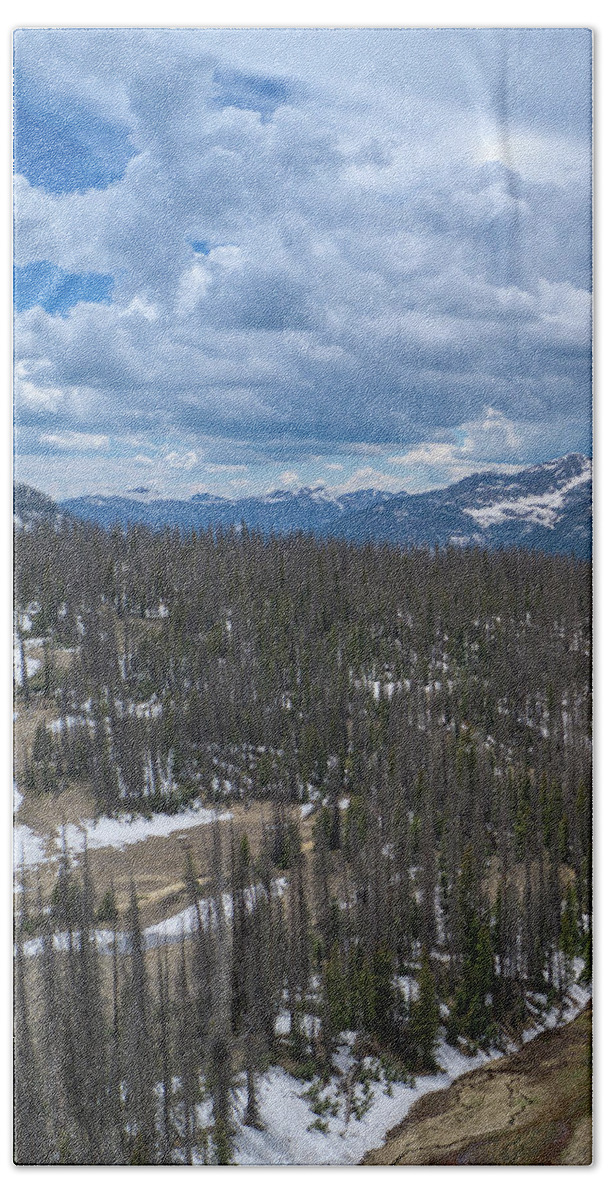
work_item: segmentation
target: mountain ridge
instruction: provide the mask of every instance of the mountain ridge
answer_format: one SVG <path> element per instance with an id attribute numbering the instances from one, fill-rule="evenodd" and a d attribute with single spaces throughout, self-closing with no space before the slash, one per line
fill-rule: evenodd
<path id="1" fill-rule="evenodd" d="M 405 545 L 468 545 L 495 548 L 510 546 L 589 557 L 591 550 L 591 460 L 584 454 L 572 453 L 548 462 L 534 464 L 514 473 L 479 472 L 447 486 L 423 493 L 395 492 L 367 489 L 337 495 L 319 487 L 231 499 L 200 491 L 187 500 L 151 498 L 89 494 L 60 501 L 53 505 L 58 517 L 68 516 L 108 527 L 142 524 L 158 529 L 172 526 L 187 531 L 213 526 L 238 527 L 244 524 L 265 534 L 301 531 L 359 541 L 389 542 Z M 55 503 L 25 485 L 15 485 L 28 493 L 29 513 L 35 505 L 31 496 L 39 496 L 47 505 Z"/>

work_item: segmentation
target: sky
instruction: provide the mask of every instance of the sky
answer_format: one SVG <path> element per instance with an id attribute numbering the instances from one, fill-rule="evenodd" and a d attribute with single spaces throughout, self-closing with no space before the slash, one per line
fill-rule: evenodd
<path id="1" fill-rule="evenodd" d="M 185 497 L 202 490 L 229 497 L 316 485 L 337 494 L 364 488 L 421 492 L 487 469 L 511 471 L 573 451 L 590 452 L 590 300 L 591 34 L 584 29 L 263 29 L 259 30 L 27 29 L 15 33 L 15 477 L 55 496 L 108 493 Z"/>

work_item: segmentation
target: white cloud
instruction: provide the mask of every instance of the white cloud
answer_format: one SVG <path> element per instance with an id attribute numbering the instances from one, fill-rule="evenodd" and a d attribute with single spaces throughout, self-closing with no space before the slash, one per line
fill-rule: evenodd
<path id="1" fill-rule="evenodd" d="M 209 263 L 216 264 L 229 271 L 233 271 L 238 269 L 243 265 L 244 259 L 244 255 L 241 247 L 235 245 L 215 246 L 209 253 Z"/>
<path id="2" fill-rule="evenodd" d="M 454 431 L 453 439 L 449 441 L 425 441 L 410 447 L 405 453 L 389 456 L 389 461 L 407 470 L 408 484 L 415 490 L 423 490 L 457 481 L 471 474 L 487 471 L 513 472 L 521 468 L 525 461 L 521 456 L 525 440 L 518 425 L 498 409 L 488 406 L 482 417 L 476 421 L 465 422 Z"/>
<path id="3" fill-rule="evenodd" d="M 176 306 L 177 312 L 183 315 L 188 315 L 192 313 L 200 301 L 207 295 L 211 281 L 210 272 L 201 263 L 195 263 L 182 274 L 179 281 L 177 295 Z"/>
<path id="4" fill-rule="evenodd" d="M 405 454 L 390 456 L 389 462 L 408 467 L 415 466 L 438 466 L 443 468 L 452 466 L 456 460 L 458 449 L 453 443 L 424 442 L 415 446 Z"/>
<path id="5" fill-rule="evenodd" d="M 405 484 L 404 475 L 394 475 L 382 470 L 368 465 L 357 469 L 348 479 L 332 490 L 337 494 L 350 492 L 365 489 L 374 489 L 384 491 L 398 491 L 404 489 Z"/>
<path id="6" fill-rule="evenodd" d="M 45 80 L 60 109 L 71 95 L 128 124 L 136 152 L 118 183 L 67 194 L 50 194 L 18 177 L 16 188 L 16 261 L 48 260 L 71 272 L 103 272 L 116 281 L 112 305 L 79 304 L 63 317 L 35 309 L 16 314 L 15 351 L 20 368 L 15 405 L 39 417 L 38 433 L 60 437 L 75 426 L 92 437 L 137 435 L 150 459 L 171 447 L 170 478 L 204 464 L 210 438 L 221 460 L 293 462 L 323 451 L 323 470 L 342 471 L 341 454 L 380 455 L 401 444 L 408 449 L 393 459 L 408 474 L 442 470 L 454 479 L 474 463 L 525 461 L 539 452 L 543 419 L 562 432 L 561 451 L 571 449 L 572 413 L 586 426 L 589 394 L 588 196 L 587 134 L 549 127 L 573 91 L 556 85 L 552 64 L 541 80 L 524 68 L 526 37 L 518 48 L 519 78 L 532 113 L 546 109 L 541 128 L 519 116 L 507 141 L 499 129 L 498 94 L 461 68 L 480 33 L 442 31 L 446 68 L 439 79 L 436 35 L 409 31 L 204 31 L 51 31 L 20 34 L 24 71 Z M 282 74 L 290 86 L 288 101 L 273 112 L 218 105 L 213 77 L 219 55 L 224 67 Z M 403 487 L 403 480 L 379 468 L 372 485 L 362 466 L 355 486 Z M 203 256 L 191 248 L 200 241 L 211 247 Z"/>
<path id="7" fill-rule="evenodd" d="M 68 431 L 61 434 L 43 434 L 39 437 L 41 442 L 62 450 L 83 451 L 89 450 L 93 451 L 107 448 L 109 444 L 109 439 L 107 435 L 84 433 L 73 431 Z"/>
<path id="8" fill-rule="evenodd" d="M 150 303 L 143 297 L 136 295 L 126 309 L 126 314 L 133 313 L 143 316 L 147 321 L 157 321 L 159 314 L 159 310 L 157 306 Z"/>
<path id="9" fill-rule="evenodd" d="M 515 422 L 498 409 L 488 406 L 483 417 L 477 421 L 464 423 L 461 428 L 464 438 L 460 449 L 463 457 L 495 459 L 501 455 L 511 455 L 522 448 L 522 437 Z"/>
<path id="10" fill-rule="evenodd" d="M 495 125 L 488 128 L 480 140 L 476 155 L 480 162 L 498 162 L 510 169 L 517 171 L 525 178 L 536 183 L 563 186 L 582 177 L 588 167 L 589 147 L 583 145 L 573 137 L 514 127 L 506 130 Z"/>
<path id="11" fill-rule="evenodd" d="M 524 442 L 518 425 L 498 409 L 488 406 L 483 416 L 479 420 L 465 422 L 455 430 L 455 438 L 449 441 L 426 441 L 413 446 L 404 454 L 390 456 L 389 461 L 403 465 L 457 466 L 462 463 L 496 462 L 497 458 L 513 456 L 519 452 Z"/>
<path id="12" fill-rule="evenodd" d="M 166 455 L 164 461 L 172 470 L 189 471 L 198 464 L 198 455 L 193 450 L 182 454 L 175 451 L 171 451 Z"/>

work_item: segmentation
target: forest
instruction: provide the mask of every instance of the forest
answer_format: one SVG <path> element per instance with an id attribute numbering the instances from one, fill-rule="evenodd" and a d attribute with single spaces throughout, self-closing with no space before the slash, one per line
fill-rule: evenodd
<path id="1" fill-rule="evenodd" d="M 574 558 L 520 551 L 363 545 L 303 534 L 263 535 L 244 527 L 187 533 L 138 527 L 111 531 L 65 519 L 44 520 L 16 532 L 15 600 L 20 679 L 15 704 L 34 719 L 34 733 L 22 757 L 17 784 L 36 805 L 75 786 L 90 788 L 98 818 L 171 816 L 204 806 L 214 812 L 203 862 L 184 838 L 181 885 L 191 918 L 179 939 L 152 947 L 144 937 L 136 881 L 120 903 L 112 879 L 94 882 L 87 845 L 76 859 L 64 839 L 51 880 L 24 864 L 17 874 L 15 931 L 15 1154 L 17 1163 L 230 1164 L 241 1127 L 261 1128 L 260 1086 L 277 1065 L 308 1087 L 312 1127 L 324 1135 L 338 1086 L 347 1121 L 360 1120 L 372 1102 L 374 1077 L 386 1085 L 436 1071 L 440 1040 L 470 1054 L 520 1038 L 539 1007 L 562 1006 L 573 983 L 591 976 L 591 792 L 590 565 Z M 38 638 L 43 659 L 39 674 L 28 678 L 25 641 Z M 349 1047 L 348 1069 L 336 1076 L 337 1050 Z"/>

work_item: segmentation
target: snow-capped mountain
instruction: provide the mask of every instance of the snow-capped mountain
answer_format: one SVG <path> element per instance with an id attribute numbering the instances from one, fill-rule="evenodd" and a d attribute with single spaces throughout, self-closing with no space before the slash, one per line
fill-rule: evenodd
<path id="1" fill-rule="evenodd" d="M 58 510 L 105 527 L 142 523 L 157 528 L 176 526 L 184 530 L 245 524 L 266 533 L 305 530 L 321 536 L 338 536 L 360 541 L 387 541 L 400 544 L 475 545 L 490 547 L 514 545 L 555 553 L 573 553 L 582 558 L 590 555 L 591 495 L 591 461 L 585 454 L 571 454 L 551 462 L 530 466 L 514 474 L 478 473 L 448 487 L 420 494 L 368 490 L 335 496 L 319 488 L 276 492 L 263 496 L 229 500 L 200 492 L 188 500 L 155 499 L 145 500 L 116 496 L 85 496 L 59 502 Z"/>
<path id="2" fill-rule="evenodd" d="M 572 454 L 553 462 L 530 467 L 505 483 L 502 476 L 498 487 L 496 479 L 489 483 L 483 476 L 473 490 L 470 506 L 463 509 L 483 531 L 502 525 L 541 526 L 548 530 L 556 530 L 567 516 L 571 518 L 580 503 L 587 518 L 591 496 L 591 461 L 582 454 Z"/>

